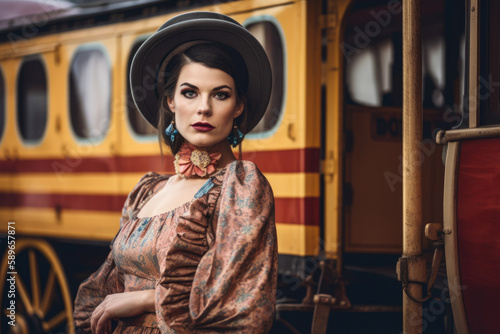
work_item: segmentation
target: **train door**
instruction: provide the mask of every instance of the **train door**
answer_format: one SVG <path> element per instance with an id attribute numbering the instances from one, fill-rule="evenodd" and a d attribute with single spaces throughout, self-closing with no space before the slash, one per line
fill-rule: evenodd
<path id="1" fill-rule="evenodd" d="M 402 7 L 381 0 L 375 6 L 373 1 L 356 1 L 345 19 L 345 29 L 341 49 L 344 60 L 343 147 L 342 197 L 343 247 L 346 258 L 369 259 L 373 262 L 373 257 L 363 257 L 358 255 L 372 254 L 387 255 L 400 253 L 402 245 L 402 49 Z M 423 22 L 424 124 L 423 140 L 420 146 L 423 175 L 423 190 L 426 195 L 423 200 L 424 221 L 440 220 L 441 213 L 443 173 L 442 148 L 433 142 L 437 130 L 449 126 L 445 121 L 445 109 L 459 99 L 460 93 L 449 89 L 460 82 L 460 72 L 453 68 L 453 76 L 445 65 L 448 60 L 458 68 L 459 57 L 451 57 L 451 53 L 458 55 L 460 33 L 455 36 L 447 35 L 446 24 L 451 24 L 450 19 L 445 20 L 445 6 L 451 6 L 447 1 L 423 1 L 422 18 Z M 393 256 L 387 256 L 388 264 L 392 264 Z"/>
<path id="2" fill-rule="evenodd" d="M 19 50 L 19 56 L 9 59 L 10 74 L 8 83 L 10 91 L 6 135 L 8 139 L 7 148 L 12 166 L 10 205 L 12 209 L 12 213 L 9 219 L 18 221 L 16 232 L 20 234 L 36 234 L 42 225 L 49 222 L 56 211 L 53 205 L 51 193 L 53 178 L 49 157 L 58 156 L 60 148 L 60 134 L 56 120 L 59 116 L 59 97 L 51 87 L 57 83 L 59 71 L 58 54 L 55 44 L 51 44 L 45 49 L 41 50 L 31 47 Z M 32 214 L 35 208 L 41 209 L 36 215 Z M 19 46 L 14 45 L 14 50 Z"/>
<path id="3" fill-rule="evenodd" d="M 485 333 L 493 331 L 497 327 L 500 295 L 497 278 L 500 271 L 500 178 L 500 49 L 499 44 L 500 24 L 497 17 L 500 10 L 500 4 L 496 1 L 480 1 L 470 0 L 467 7 L 468 23 L 468 81 L 468 87 L 464 101 L 464 117 L 460 127 L 439 134 L 438 140 L 447 146 L 445 181 L 443 229 L 447 270 L 450 292 L 449 300 L 452 305 L 457 333 Z"/>
<path id="4" fill-rule="evenodd" d="M 122 116 L 123 76 L 121 66 L 119 39 L 112 35 L 97 35 L 91 41 L 83 39 L 84 29 L 68 36 L 69 42 L 61 46 L 61 53 L 64 60 L 65 77 L 60 81 L 66 84 L 66 96 L 62 121 L 64 125 L 62 132 L 63 139 L 61 148 L 64 158 L 60 173 L 65 189 L 61 191 L 66 193 L 71 200 L 64 201 L 65 216 L 67 220 L 63 222 L 63 236 L 72 238 L 110 240 L 118 230 L 118 224 L 111 222 L 115 219 L 123 204 L 123 199 L 119 195 L 120 178 L 118 173 L 121 166 L 119 159 L 119 126 L 123 118 Z"/>
<path id="5" fill-rule="evenodd" d="M 350 2 L 327 2 L 329 14 L 339 19 L 325 38 L 327 44 L 325 105 L 324 174 L 324 249 L 328 257 L 336 259 L 338 275 L 346 276 L 346 270 L 372 270 L 396 281 L 395 264 L 402 248 L 402 3 L 396 2 L 359 0 Z M 423 98 L 424 114 L 423 140 L 420 147 L 423 176 L 423 221 L 441 221 L 444 171 L 443 148 L 433 141 L 438 130 L 450 128 L 457 125 L 456 111 L 462 100 L 464 69 L 464 18 L 459 6 L 448 0 L 430 1 L 424 0 L 422 4 L 424 94 Z M 426 243 L 430 255 L 431 243 Z M 401 301 L 391 300 L 396 306 Z"/>

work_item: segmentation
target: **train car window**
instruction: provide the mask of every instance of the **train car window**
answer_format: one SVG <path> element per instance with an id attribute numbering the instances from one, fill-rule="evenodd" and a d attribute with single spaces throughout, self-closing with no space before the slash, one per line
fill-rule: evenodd
<path id="1" fill-rule="evenodd" d="M 249 134 L 257 134 L 271 132 L 278 127 L 277 126 L 282 117 L 283 111 L 284 92 L 285 74 L 284 44 L 281 31 L 279 25 L 274 18 L 265 16 L 265 17 L 252 18 L 245 23 L 245 27 L 261 42 L 269 58 L 271 65 L 273 80 L 272 93 L 268 107 L 264 116 L 257 126 Z"/>
<path id="2" fill-rule="evenodd" d="M 41 140 L 46 128 L 48 107 L 47 106 L 47 81 L 45 69 L 40 59 L 29 57 L 24 60 L 19 71 L 17 82 L 17 107 L 18 111 L 17 118 L 18 128 L 23 139 L 29 142 Z"/>
<path id="3" fill-rule="evenodd" d="M 376 42 L 360 51 L 359 54 L 351 55 L 346 67 L 347 101 L 356 104 L 375 107 L 386 106 L 402 106 L 402 65 L 399 60 L 395 60 L 394 54 L 400 52 L 395 50 L 394 38 L 390 38 L 386 38 Z M 444 106 L 444 69 L 442 65 L 444 58 L 444 36 L 429 36 L 423 43 L 424 108 L 439 108 Z M 398 40 L 397 48 L 401 47 Z M 401 38 L 398 33 L 395 38 Z"/>
<path id="4" fill-rule="evenodd" d="M 99 48 L 80 48 L 73 57 L 70 70 L 70 115 L 72 127 L 75 134 L 82 139 L 102 139 L 107 133 L 109 126 L 111 111 L 111 71 L 109 62 L 107 57 L 103 50 Z"/>
<path id="5" fill-rule="evenodd" d="M 345 64 L 345 99 L 347 103 L 371 107 L 391 106 L 402 107 L 402 24 L 401 7 L 391 7 L 386 2 L 378 1 L 379 5 L 374 7 L 374 3 L 369 1 L 356 1 L 353 11 L 346 23 L 345 35 L 341 47 Z M 462 107 L 462 98 L 464 89 L 465 39 L 463 9 L 439 0 L 434 1 L 422 1 L 422 19 L 423 51 L 422 55 L 423 77 L 423 108 L 440 109 L 453 106 L 453 111 L 460 111 Z M 452 11 L 449 15 L 443 15 Z"/>
<path id="6" fill-rule="evenodd" d="M 500 124 L 500 30 L 500 21 L 497 16 L 500 11 L 500 2 L 490 0 L 481 2 L 480 15 L 481 28 L 480 41 L 481 45 L 479 50 L 486 50 L 480 52 L 480 64 L 479 93 L 481 120 L 481 125 L 487 125 Z"/>
<path id="7" fill-rule="evenodd" d="M 130 78 L 128 74 L 130 70 L 131 63 L 135 54 L 139 48 L 145 40 L 145 38 L 143 38 L 135 43 L 132 48 L 129 57 L 127 71 L 127 82 L 126 86 L 127 92 L 127 107 L 129 124 L 133 133 L 139 136 L 151 136 L 156 134 L 157 130 L 146 121 L 139 112 L 133 100 L 131 93 L 130 82 Z"/>
<path id="8" fill-rule="evenodd" d="M 2 140 L 5 123 L 5 106 L 6 102 L 5 95 L 6 97 L 5 90 L 5 85 L 4 80 L 3 73 L 0 68 L 0 143 Z"/>

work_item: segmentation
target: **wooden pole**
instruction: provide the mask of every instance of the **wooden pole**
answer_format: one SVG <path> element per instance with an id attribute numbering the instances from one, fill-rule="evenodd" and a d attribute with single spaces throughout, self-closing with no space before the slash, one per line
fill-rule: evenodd
<path id="1" fill-rule="evenodd" d="M 469 37 L 469 106 L 469 128 L 477 128 L 479 125 L 479 102 L 477 98 L 479 87 L 478 81 L 479 75 L 479 64 L 478 60 L 479 56 L 479 0 L 470 0 L 470 11 L 469 28 L 470 32 Z"/>
<path id="2" fill-rule="evenodd" d="M 421 25 L 421 0 L 404 0 L 403 5 L 403 257 L 407 265 L 407 281 L 425 282 L 426 275 L 425 260 L 422 255 L 423 237 L 422 198 L 421 165 L 424 158 L 421 148 L 423 119 L 422 114 L 422 48 Z M 422 304 L 409 298 L 408 294 L 417 299 L 422 299 L 422 284 L 409 283 L 403 295 L 403 330 L 404 334 L 422 333 Z"/>

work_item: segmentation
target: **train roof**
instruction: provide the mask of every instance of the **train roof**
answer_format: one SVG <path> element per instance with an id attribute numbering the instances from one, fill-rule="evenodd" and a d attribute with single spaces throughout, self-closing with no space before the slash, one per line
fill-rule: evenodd
<path id="1" fill-rule="evenodd" d="M 181 7 L 185 10 L 202 6 L 230 1 L 198 0 L 187 1 L 171 0 L 104 0 L 94 1 L 76 0 L 72 1 L 62 0 L 0 0 L 0 43 L 7 41 L 14 42 L 20 40 L 26 40 L 36 36 L 92 27 L 113 23 L 133 20 L 176 11 Z"/>

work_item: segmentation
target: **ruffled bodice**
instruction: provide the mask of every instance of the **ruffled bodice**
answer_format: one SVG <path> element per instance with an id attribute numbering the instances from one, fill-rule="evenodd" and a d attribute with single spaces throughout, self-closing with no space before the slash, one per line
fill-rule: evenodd
<path id="1" fill-rule="evenodd" d="M 239 161 L 230 164 L 209 179 L 198 192 L 193 200 L 165 213 L 151 217 L 136 217 L 141 207 L 166 183 L 167 177 L 152 173 L 146 174 L 129 195 L 123 209 L 120 230 L 111 245 L 112 250 L 103 266 L 81 285 L 75 304 L 75 318 L 77 326 L 89 331 L 89 319 L 92 312 L 107 294 L 155 288 L 155 303 L 156 315 L 147 314 L 131 319 L 121 319 L 115 333 L 194 333 L 230 332 L 239 333 L 264 333 L 268 331 L 273 321 L 277 274 L 277 247 L 274 220 L 274 200 L 269 183 L 253 163 Z"/>

